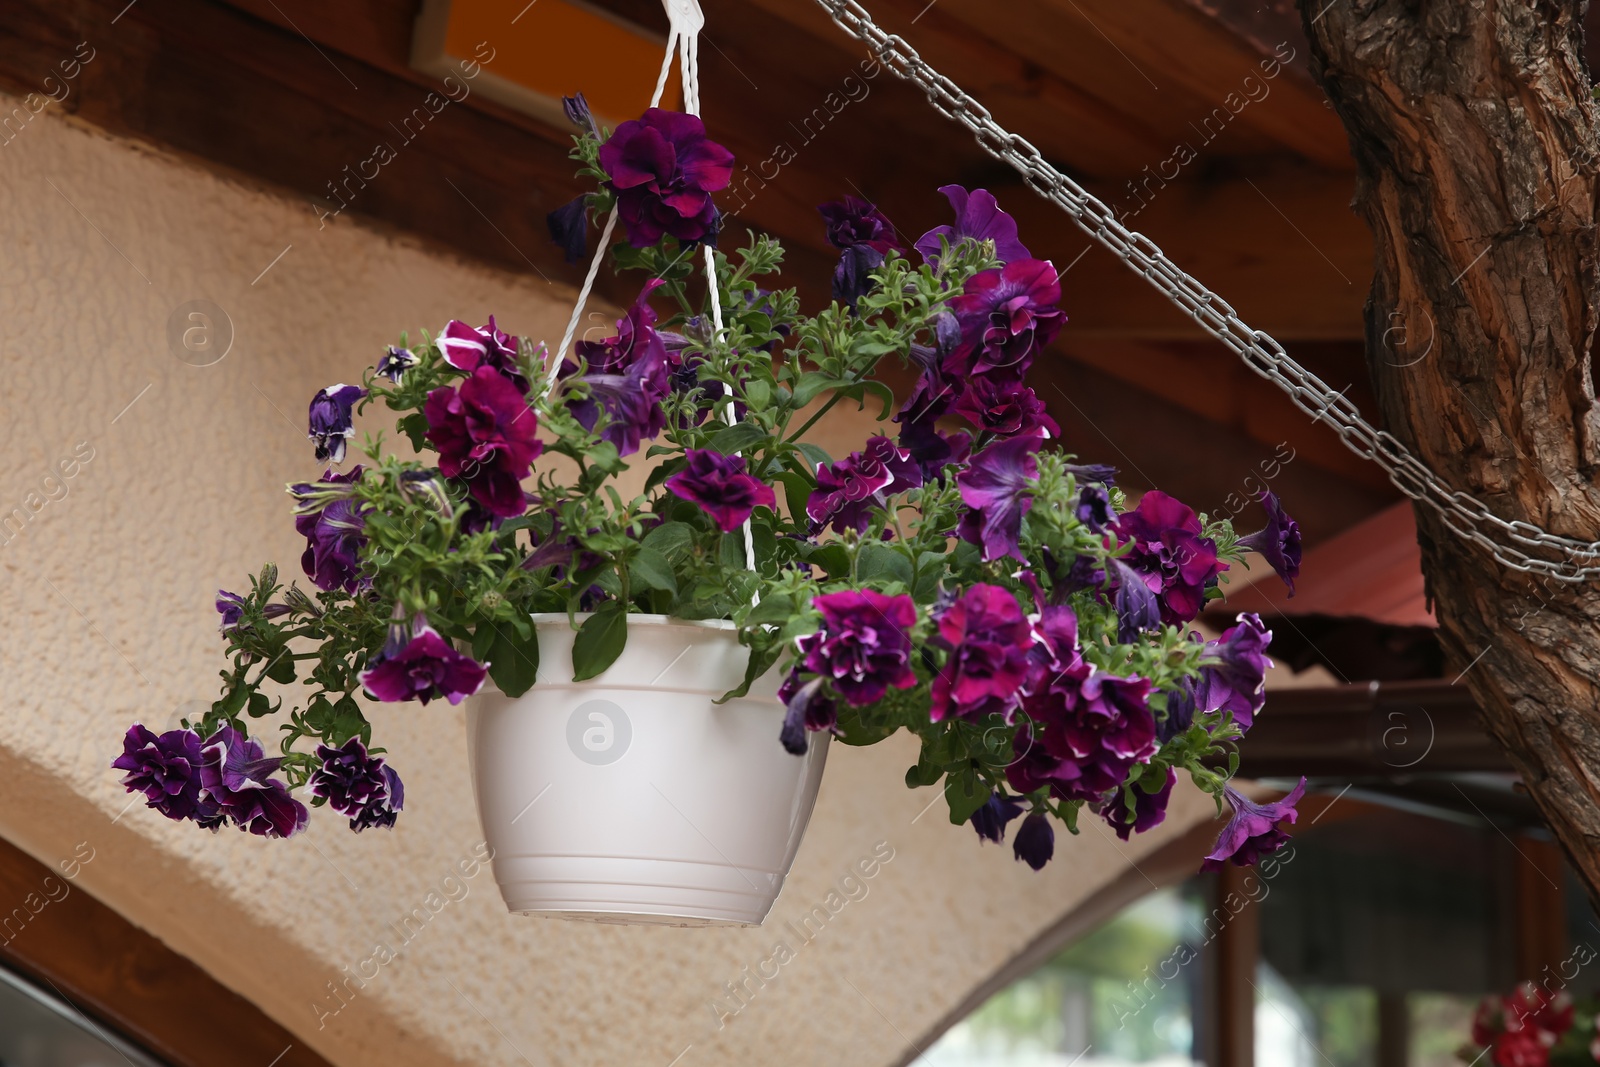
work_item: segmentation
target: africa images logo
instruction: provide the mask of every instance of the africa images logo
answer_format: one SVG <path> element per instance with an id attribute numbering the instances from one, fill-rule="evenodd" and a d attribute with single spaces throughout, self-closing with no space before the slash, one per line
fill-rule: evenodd
<path id="1" fill-rule="evenodd" d="M 591 699 L 577 706 L 568 718 L 566 733 L 569 747 L 578 758 L 588 764 L 602 766 L 616 762 L 626 753 L 631 742 L 631 723 L 625 711 L 614 702 L 603 699 Z"/>

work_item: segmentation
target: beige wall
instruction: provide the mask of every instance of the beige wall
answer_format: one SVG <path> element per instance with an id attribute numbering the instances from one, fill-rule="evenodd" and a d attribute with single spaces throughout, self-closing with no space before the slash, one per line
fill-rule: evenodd
<path id="1" fill-rule="evenodd" d="M 211 599 L 266 558 L 296 575 L 299 550 L 280 485 L 317 473 L 304 436 L 304 404 L 318 386 L 355 379 L 398 331 L 497 314 L 509 330 L 556 339 L 566 314 L 569 289 L 474 267 L 342 219 L 320 233 L 309 208 L 45 115 L 0 151 L 0 319 L 3 323 L 0 513 L 43 502 L 22 533 L 0 546 L 0 597 L 6 628 L 0 647 L 0 833 L 50 863 L 86 840 L 96 851 L 79 884 L 170 943 L 340 1065 L 665 1064 L 700 1064 L 890 1064 L 1005 960 L 1111 880 L 1164 835 L 1126 851 L 1097 825 L 1060 846 L 1057 862 L 1039 876 L 945 821 L 929 791 L 910 792 L 900 783 L 915 750 L 904 738 L 868 751 L 835 746 L 811 830 L 768 928 L 695 930 L 602 927 L 508 916 L 485 871 L 343 1010 L 320 1021 L 314 1004 L 480 840 L 467 780 L 460 709 L 382 706 L 373 717 L 407 783 L 407 809 L 396 831 L 353 835 L 323 812 L 306 835 L 283 843 L 171 824 L 129 800 L 107 765 L 128 722 L 168 725 L 187 702 L 211 700 L 222 661 Z M 784 923 L 822 902 L 835 879 L 884 841 L 894 857 L 811 945 L 789 939 L 797 958 L 718 1030 L 707 1002 L 770 954 Z M 212 300 L 230 315 L 236 336 L 228 357 L 206 368 L 180 362 L 166 340 L 169 314 L 190 299 Z M 94 450 L 59 500 L 43 498 L 48 472 L 83 441 Z M 1210 802 L 1184 787 L 1168 831 L 1210 817 Z M 845 441 L 865 436 L 857 417 L 834 425 Z"/>

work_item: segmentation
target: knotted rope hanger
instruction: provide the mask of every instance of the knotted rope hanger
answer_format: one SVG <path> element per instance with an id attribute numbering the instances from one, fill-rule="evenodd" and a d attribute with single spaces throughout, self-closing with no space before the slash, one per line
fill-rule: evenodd
<path id="1" fill-rule="evenodd" d="M 1550 533 L 1535 524 L 1500 518 L 1479 500 L 1446 484 L 1392 435 L 1368 424 L 1354 404 L 1288 356 L 1279 341 L 1243 322 L 1229 304 L 1176 265 L 1149 238 L 1126 229 L 1108 206 L 1048 163 L 1034 145 L 1001 127 L 981 104 L 925 62 L 906 41 L 881 29 L 858 0 L 815 0 L 844 32 L 867 45 L 892 74 L 921 88 L 937 112 L 971 129 L 982 149 L 1018 170 L 1029 188 L 1065 211 L 1089 237 L 1108 249 L 1243 360 L 1252 371 L 1277 385 L 1311 419 L 1328 421 L 1351 451 L 1378 464 L 1405 495 L 1430 507 L 1451 531 L 1484 549 L 1505 567 L 1567 583 L 1600 579 L 1600 545 Z M 1533 556 L 1525 548 L 1561 556 L 1557 561 Z"/>
<path id="2" fill-rule="evenodd" d="M 664 94 L 675 52 L 679 56 L 684 111 L 697 117 L 701 114 L 698 57 L 698 38 L 705 20 L 697 0 L 662 0 L 670 22 L 670 31 L 662 64 L 649 106 L 658 107 Z M 614 206 L 607 220 L 560 344 L 551 356 L 545 384 L 547 390 L 554 384 L 566 352 L 574 337 L 617 222 L 618 208 Z M 715 343 L 722 339 L 724 324 L 713 246 L 707 241 L 702 246 Z M 751 521 L 747 517 L 742 527 L 746 566 L 750 572 L 756 571 Z M 729 387 L 724 383 L 725 421 L 731 426 L 737 421 L 735 404 Z"/>

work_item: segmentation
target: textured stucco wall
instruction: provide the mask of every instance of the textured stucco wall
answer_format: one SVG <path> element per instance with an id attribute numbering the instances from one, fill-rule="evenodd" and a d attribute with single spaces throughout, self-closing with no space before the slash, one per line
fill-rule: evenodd
<path id="1" fill-rule="evenodd" d="M 0 150 L 0 310 L 4 320 L 0 516 L 20 506 L 31 518 L 0 550 L 0 598 L 7 628 L 0 646 L 0 832 L 50 863 L 86 839 L 98 850 L 79 883 L 186 954 L 339 1064 L 669 1064 L 888 1064 L 987 974 L 1170 833 L 1209 816 L 1210 804 L 1186 789 L 1165 832 L 1126 850 L 1098 826 L 1061 844 L 1056 863 L 1038 876 L 926 808 L 934 795 L 900 784 L 914 749 L 905 739 L 865 751 L 835 746 L 814 820 L 789 883 L 766 929 L 622 929 L 515 917 L 504 912 L 487 870 L 473 878 L 343 1010 L 329 1016 L 326 985 L 365 957 L 471 853 L 479 835 L 468 787 L 461 711 L 446 706 L 382 708 L 375 721 L 407 783 L 407 809 L 395 832 L 355 835 L 321 812 L 307 835 L 284 843 L 172 825 L 128 800 L 107 766 L 129 721 L 165 726 L 187 702 L 211 700 L 221 664 L 212 595 L 267 558 L 296 574 L 299 550 L 280 485 L 316 473 L 303 432 L 304 404 L 316 387 L 356 377 L 398 331 L 495 314 L 514 332 L 557 338 L 571 293 L 558 285 L 483 270 L 342 220 L 319 232 L 310 209 L 46 115 Z M 175 358 L 167 337 L 173 309 L 198 298 L 215 302 L 231 317 L 235 338 L 226 359 L 201 368 Z M 810 944 L 783 925 L 824 902 L 847 866 L 879 849 L 894 855 Z M 743 1010 L 716 1018 L 708 1004 L 769 957 L 779 939 L 795 954 Z M 51 470 L 82 444 L 93 456 L 63 482 Z M 864 437 L 860 415 L 833 423 L 842 443 Z"/>

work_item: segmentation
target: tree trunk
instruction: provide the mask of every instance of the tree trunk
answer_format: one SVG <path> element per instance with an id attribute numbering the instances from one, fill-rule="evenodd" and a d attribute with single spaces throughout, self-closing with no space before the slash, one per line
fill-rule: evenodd
<path id="1" fill-rule="evenodd" d="M 1482 499 L 1502 518 L 1521 519 L 1587 542 L 1600 536 L 1600 423 L 1589 359 L 1596 328 L 1596 108 L 1582 54 L 1583 3 L 1548 0 L 1301 0 L 1317 76 L 1348 132 L 1359 172 L 1355 205 L 1374 233 L 1377 262 L 1365 323 L 1368 356 L 1384 423 L 1452 487 Z M 1600 904 L 1600 585 L 1563 586 L 1510 569 L 1451 532 L 1430 508 L 1417 509 L 1423 564 L 1445 648 L 1547 821 Z"/>

